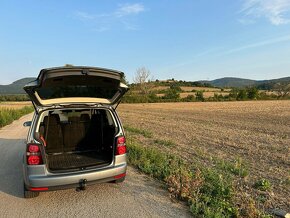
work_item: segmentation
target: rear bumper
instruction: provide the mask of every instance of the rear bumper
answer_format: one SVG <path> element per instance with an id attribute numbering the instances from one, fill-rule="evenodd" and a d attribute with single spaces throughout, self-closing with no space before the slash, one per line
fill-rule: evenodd
<path id="1" fill-rule="evenodd" d="M 31 191 L 31 188 L 46 187 L 49 189 L 44 191 L 49 191 L 61 189 L 74 188 L 79 187 L 82 181 L 85 180 L 87 181 L 87 185 L 112 181 L 118 179 L 114 177 L 126 173 L 127 165 L 128 163 L 124 162 L 117 165 L 109 166 L 105 168 L 99 169 L 92 169 L 88 171 L 81 171 L 66 173 L 51 173 L 45 170 L 45 172 L 43 172 L 40 165 L 38 170 L 34 165 L 33 174 L 32 174 L 30 169 L 24 166 L 24 182 L 27 189 Z"/>

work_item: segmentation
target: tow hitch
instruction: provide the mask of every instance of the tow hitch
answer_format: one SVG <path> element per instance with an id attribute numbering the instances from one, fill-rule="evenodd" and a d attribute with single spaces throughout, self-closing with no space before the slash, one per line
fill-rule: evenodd
<path id="1" fill-rule="evenodd" d="M 79 187 L 75 190 L 79 191 L 83 191 L 86 190 L 87 183 L 87 179 L 81 179 L 79 183 Z"/>

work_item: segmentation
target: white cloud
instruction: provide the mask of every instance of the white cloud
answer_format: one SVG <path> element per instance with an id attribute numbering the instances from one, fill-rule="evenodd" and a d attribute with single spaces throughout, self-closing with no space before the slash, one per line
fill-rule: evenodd
<path id="1" fill-rule="evenodd" d="M 128 4 L 120 5 L 116 12 L 115 13 L 116 16 L 120 17 L 136 14 L 138 14 L 144 11 L 145 9 L 143 5 L 139 3 L 134 3 L 136 4 Z"/>
<path id="2" fill-rule="evenodd" d="M 133 4 L 123 4 L 118 6 L 114 11 L 106 13 L 98 14 L 93 14 L 82 11 L 78 11 L 74 13 L 75 17 L 84 22 L 88 24 L 90 24 L 94 26 L 92 29 L 95 31 L 102 32 L 109 30 L 113 25 L 120 24 L 122 25 L 124 29 L 131 30 L 137 30 L 138 28 L 136 25 L 132 24 L 124 19 L 130 16 L 135 16 L 145 11 L 145 7 L 140 3 L 135 3 Z"/>
<path id="3" fill-rule="evenodd" d="M 247 21 L 246 24 L 247 23 L 252 22 L 258 18 L 264 17 L 264 18 L 268 19 L 271 23 L 275 25 L 286 24 L 290 23 L 290 0 L 244 0 L 244 3 L 240 12 L 244 15 L 244 18 L 238 20 L 242 23 L 245 23 L 245 22 L 242 21 Z"/>
<path id="4" fill-rule="evenodd" d="M 228 50 L 221 53 L 219 54 L 222 55 L 226 55 L 234 53 L 245 50 L 258 47 L 261 47 L 274 44 L 290 41 L 290 35 L 285 35 L 287 36 L 278 37 L 256 42 L 249 44 L 244 45 L 239 47 Z"/>

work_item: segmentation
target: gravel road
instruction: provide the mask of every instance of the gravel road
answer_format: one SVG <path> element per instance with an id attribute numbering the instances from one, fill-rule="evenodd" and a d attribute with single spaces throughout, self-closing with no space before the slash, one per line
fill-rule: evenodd
<path id="1" fill-rule="evenodd" d="M 23 199 L 22 157 L 25 147 L 25 140 L 28 128 L 22 126 L 23 122 L 31 119 L 32 114 L 25 116 L 0 130 L 0 217 L 83 217 L 190 217 L 187 206 L 179 203 L 173 203 L 168 196 L 168 192 L 162 188 L 162 184 L 144 175 L 139 173 L 134 169 L 129 166 L 125 183 L 119 184 L 98 184 L 93 186 L 89 186 L 86 191 L 76 192 L 74 189 L 41 193 L 39 197 L 32 199 Z"/>

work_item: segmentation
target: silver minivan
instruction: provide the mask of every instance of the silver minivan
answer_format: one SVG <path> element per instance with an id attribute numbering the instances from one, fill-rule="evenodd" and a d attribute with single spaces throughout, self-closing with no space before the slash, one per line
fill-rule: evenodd
<path id="1" fill-rule="evenodd" d="M 31 82 L 24 87 L 33 104 L 35 111 L 32 121 L 25 122 L 24 126 L 30 126 L 27 138 L 26 149 L 23 160 L 24 184 L 24 198 L 30 198 L 38 196 L 40 192 L 70 188 L 85 189 L 87 185 L 111 181 L 118 182 L 124 181 L 126 174 L 126 148 L 124 131 L 120 120 L 115 110 L 123 96 L 129 88 L 120 81 L 124 75 L 121 71 L 91 67 L 60 67 L 41 70 L 36 80 Z"/>

